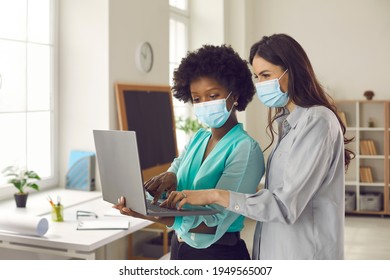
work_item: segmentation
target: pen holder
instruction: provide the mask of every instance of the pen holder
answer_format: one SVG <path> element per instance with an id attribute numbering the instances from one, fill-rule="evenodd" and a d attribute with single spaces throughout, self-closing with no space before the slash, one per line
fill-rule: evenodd
<path id="1" fill-rule="evenodd" d="M 60 205 L 56 205 L 52 206 L 51 215 L 52 217 L 52 221 L 57 222 L 63 222 L 63 209 L 64 209 L 62 204 Z"/>

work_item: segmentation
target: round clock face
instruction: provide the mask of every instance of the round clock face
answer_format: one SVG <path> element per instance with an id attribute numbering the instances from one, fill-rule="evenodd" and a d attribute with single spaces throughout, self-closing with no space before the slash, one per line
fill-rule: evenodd
<path id="1" fill-rule="evenodd" d="M 147 73 L 151 71 L 153 64 L 153 50 L 151 44 L 148 42 L 144 42 L 142 43 L 141 43 L 138 49 L 136 54 L 136 58 L 139 69 L 143 72 Z"/>

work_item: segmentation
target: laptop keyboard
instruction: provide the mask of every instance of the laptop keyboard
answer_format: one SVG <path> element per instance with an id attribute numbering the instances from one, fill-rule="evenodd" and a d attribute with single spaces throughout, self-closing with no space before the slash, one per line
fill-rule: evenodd
<path id="1" fill-rule="evenodd" d="M 163 207 L 159 207 L 158 204 L 152 204 L 152 201 L 151 200 L 147 200 L 147 208 L 152 211 L 155 212 L 166 212 L 175 211 L 176 213 L 177 209 L 167 208 Z"/>

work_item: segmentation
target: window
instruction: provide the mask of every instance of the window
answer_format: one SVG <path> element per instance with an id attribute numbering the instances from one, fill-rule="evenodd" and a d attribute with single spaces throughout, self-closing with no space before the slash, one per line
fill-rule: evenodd
<path id="1" fill-rule="evenodd" d="M 10 165 L 15 165 L 35 171 L 42 177 L 42 185 L 54 179 L 54 122 L 55 118 L 54 103 L 55 92 L 54 79 L 54 55 L 55 51 L 54 36 L 55 0 L 0 0 L 0 129 L 1 133 L 0 148 L 0 171 Z M 4 189 L 7 185 L 5 179 L 0 172 L 0 188 Z"/>
<path id="2" fill-rule="evenodd" d="M 187 54 L 189 42 L 189 19 L 188 0 L 170 0 L 170 46 L 169 63 L 170 83 L 172 84 L 173 73 L 174 69 L 178 67 L 182 58 Z M 181 118 L 185 119 L 191 115 L 191 106 L 188 105 L 173 98 L 173 102 L 175 117 L 176 119 Z M 187 134 L 177 128 L 177 143 L 179 152 L 183 149 L 188 140 Z"/>
<path id="3" fill-rule="evenodd" d="M 171 8 L 175 9 L 179 9 L 180 10 L 184 13 L 188 12 L 188 0 L 169 0 L 169 5 L 170 3 Z"/>

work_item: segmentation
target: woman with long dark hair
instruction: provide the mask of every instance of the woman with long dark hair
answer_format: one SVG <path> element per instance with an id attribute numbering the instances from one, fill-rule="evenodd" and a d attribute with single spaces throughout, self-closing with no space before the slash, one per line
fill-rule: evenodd
<path id="1" fill-rule="evenodd" d="M 184 204 L 203 205 L 218 204 L 233 212 L 240 214 L 258 221 L 256 228 L 252 255 L 252 259 L 344 259 L 344 186 L 345 172 L 354 154 L 344 146 L 352 140 L 345 137 L 345 127 L 338 115 L 334 103 L 318 82 L 308 57 L 298 42 L 286 34 L 276 34 L 271 36 L 265 36 L 251 47 L 249 60 L 252 66 L 254 74 L 258 81 L 256 85 L 257 96 L 264 105 L 270 108 L 268 129 L 273 147 L 267 161 L 265 188 L 254 194 L 244 194 L 222 190 L 172 192 L 164 204 L 168 206 L 181 208 Z"/>

